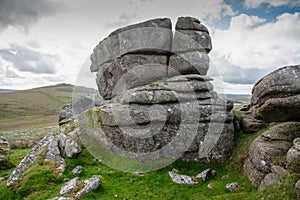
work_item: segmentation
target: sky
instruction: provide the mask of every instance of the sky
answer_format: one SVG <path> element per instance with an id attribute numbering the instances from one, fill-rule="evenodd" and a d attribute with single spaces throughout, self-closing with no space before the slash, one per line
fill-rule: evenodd
<path id="1" fill-rule="evenodd" d="M 111 32 L 118 28 L 150 19 L 166 17 L 171 18 L 174 25 L 178 16 L 191 16 L 199 19 L 209 29 L 214 49 L 209 54 L 212 66 L 207 74 L 223 81 L 222 85 L 225 93 L 236 94 L 251 94 L 252 87 L 261 77 L 283 66 L 300 64 L 300 0 L 187 0 L 183 1 L 175 0 L 0 0 L 0 88 L 11 89 L 26 89 L 61 83 L 77 84 L 85 80 L 81 77 L 84 72 L 93 80 L 96 75 L 89 73 L 89 57 L 94 47 Z"/>

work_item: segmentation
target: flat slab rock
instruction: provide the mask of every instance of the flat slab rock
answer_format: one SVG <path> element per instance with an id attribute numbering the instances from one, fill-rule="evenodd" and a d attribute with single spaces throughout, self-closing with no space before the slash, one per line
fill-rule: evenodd
<path id="1" fill-rule="evenodd" d="M 111 61 L 121 56 L 130 53 L 134 53 L 139 52 L 145 53 L 160 54 L 170 52 L 172 37 L 172 33 L 171 26 L 172 28 L 171 20 L 167 18 L 161 19 L 153 19 L 140 23 L 125 27 L 117 30 L 112 33 L 106 38 L 99 43 L 94 49 L 91 58 L 92 64 L 90 68 L 91 72 L 97 72 L 101 64 Z"/>

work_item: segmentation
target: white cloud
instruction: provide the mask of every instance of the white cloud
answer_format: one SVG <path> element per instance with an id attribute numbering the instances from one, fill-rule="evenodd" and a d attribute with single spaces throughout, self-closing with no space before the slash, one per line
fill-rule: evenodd
<path id="1" fill-rule="evenodd" d="M 300 13 L 290 14 L 286 13 L 277 17 L 276 21 L 265 24 L 264 20 L 254 16 L 248 16 L 244 14 L 233 17 L 228 30 L 215 30 L 213 36 L 214 49 L 211 54 L 212 59 L 225 80 L 232 83 L 253 83 L 259 80 L 261 76 L 282 66 L 288 65 L 299 64 L 300 62 Z"/>
<path id="2" fill-rule="evenodd" d="M 8 62 L 16 69 L 20 71 L 41 74 L 54 74 L 56 73 L 56 69 L 60 67 L 61 63 L 60 62 L 60 58 L 56 55 L 38 52 L 27 48 L 25 47 L 14 44 L 11 44 L 10 48 L 6 49 L 0 49 L 0 57 L 1 57 Z"/>
<path id="3" fill-rule="evenodd" d="M 287 5 L 290 6 L 298 6 L 300 5 L 300 1 L 298 0 L 245 0 L 245 6 L 248 8 L 257 8 L 262 4 L 269 4 L 267 5 L 275 7 Z"/>

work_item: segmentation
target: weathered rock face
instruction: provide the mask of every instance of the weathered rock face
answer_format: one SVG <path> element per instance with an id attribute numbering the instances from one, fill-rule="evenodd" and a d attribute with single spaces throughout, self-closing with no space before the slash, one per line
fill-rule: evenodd
<path id="1" fill-rule="evenodd" d="M 252 117 L 251 113 L 242 111 L 240 111 L 235 113 L 235 118 L 234 116 L 235 124 L 235 128 L 237 131 L 242 130 L 244 133 L 249 134 L 254 133 L 264 128 L 268 127 L 269 123 L 266 122 L 261 120 L 258 120 Z"/>
<path id="2" fill-rule="evenodd" d="M 260 119 L 271 122 L 278 121 L 300 121 L 300 78 L 300 66 L 298 65 L 296 66 L 289 66 L 281 68 L 277 70 L 262 78 L 254 87 L 252 91 L 251 108 L 252 113 L 255 118 Z"/>
<path id="3" fill-rule="evenodd" d="M 69 158 L 73 158 L 77 156 L 81 153 L 82 149 L 78 143 L 70 137 L 61 132 L 57 137 L 58 141 L 59 147 L 61 151 L 62 156 Z"/>
<path id="4" fill-rule="evenodd" d="M 227 159 L 230 155 L 233 149 L 233 114 L 231 110 L 233 106 L 231 102 L 218 98 L 214 99 L 210 92 L 214 87 L 207 81 L 211 78 L 204 76 L 194 74 L 173 77 L 167 80 L 159 81 L 140 87 L 125 91 L 111 100 L 112 103 L 102 106 L 95 110 L 90 110 L 93 114 L 87 112 L 81 117 L 92 118 L 88 115 L 97 115 L 100 126 L 103 132 L 101 140 L 105 143 L 111 143 L 119 148 L 112 147 L 111 150 L 116 153 L 127 152 L 126 156 L 133 157 L 141 160 L 148 159 L 144 154 L 151 152 L 157 152 L 157 155 L 168 158 L 183 154 L 182 159 L 195 161 L 214 162 L 221 162 Z M 176 149 L 168 150 L 168 144 L 173 142 Z M 138 153 L 143 155 L 140 157 L 137 156 Z"/>
<path id="5" fill-rule="evenodd" d="M 300 174 L 300 151 L 299 147 L 300 143 L 300 138 L 296 138 L 293 143 L 294 145 L 295 146 L 291 147 L 287 153 L 286 162 L 287 167 L 296 173 Z"/>
<path id="6" fill-rule="evenodd" d="M 8 159 L 10 151 L 10 147 L 8 141 L 6 139 L 2 138 L 0 138 L 0 165 L 2 162 L 6 162 Z"/>
<path id="7" fill-rule="evenodd" d="M 168 76 L 167 67 L 167 55 L 153 55 L 133 54 L 125 55 L 119 59 L 116 59 L 112 62 L 103 64 L 103 66 L 99 70 L 97 74 L 97 83 L 100 94 L 106 99 L 110 99 L 114 96 L 125 90 L 136 87 L 144 85 L 163 78 Z"/>
<path id="8" fill-rule="evenodd" d="M 175 35 L 173 39 L 171 28 L 172 28 L 170 19 L 155 19 L 144 22 L 119 29 L 111 34 L 105 39 L 99 43 L 91 57 L 92 64 L 90 68 L 92 72 L 98 72 L 96 81 L 98 86 L 99 92 L 104 99 L 109 99 L 129 89 L 145 85 L 157 80 L 167 77 L 177 76 L 183 74 L 197 74 L 206 75 L 209 65 L 209 58 L 207 54 L 212 49 L 211 44 L 211 40 L 207 28 L 196 19 L 191 17 L 181 17 L 177 20 Z"/>
<path id="9" fill-rule="evenodd" d="M 299 137 L 300 133 L 300 122 L 287 122 L 282 124 L 276 125 L 272 127 L 257 138 L 253 142 L 250 146 L 249 151 L 249 156 L 246 160 L 244 164 L 244 171 L 253 185 L 262 189 L 267 185 L 278 182 L 276 177 L 286 173 L 282 170 L 278 170 L 279 168 L 280 162 L 286 162 L 286 167 L 298 173 L 299 167 L 296 163 L 299 163 L 299 158 L 297 152 L 293 146 L 293 140 Z"/>
<path id="10" fill-rule="evenodd" d="M 267 186 L 270 186 L 275 188 L 279 186 L 280 186 L 281 182 L 280 178 L 282 178 L 284 176 L 290 175 L 289 174 L 288 170 L 287 170 L 280 166 L 274 165 L 272 165 L 271 168 L 272 172 L 265 175 L 262 181 L 259 186 L 258 190 L 260 191 L 264 190 Z"/>

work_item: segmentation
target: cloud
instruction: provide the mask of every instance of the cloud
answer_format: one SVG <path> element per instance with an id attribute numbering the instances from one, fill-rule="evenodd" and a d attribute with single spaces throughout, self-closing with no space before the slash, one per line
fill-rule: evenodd
<path id="1" fill-rule="evenodd" d="M 222 81 L 229 83 L 236 84 L 254 84 L 262 77 L 268 73 L 268 69 L 262 69 L 252 68 L 244 69 L 241 67 L 232 64 L 228 62 L 224 56 L 220 55 L 214 57 L 213 61 L 211 61 L 209 70 L 208 75 L 212 77 L 221 77 Z"/>
<path id="2" fill-rule="evenodd" d="M 109 15 L 113 15 L 107 21 L 112 22 L 105 25 L 105 28 L 120 28 L 120 26 L 128 25 L 132 23 L 136 23 L 153 18 L 167 17 L 171 18 L 175 23 L 178 16 L 193 16 L 207 23 L 209 21 L 212 23 L 218 20 L 222 19 L 226 16 L 232 16 L 235 14 L 231 6 L 225 3 L 224 0 L 190 0 L 187 2 L 182 1 L 166 0 L 161 1 L 157 0 L 134 0 L 126 1 L 112 0 L 106 4 L 107 9 L 111 10 Z M 114 4 L 118 4 L 120 8 L 115 8 Z M 118 13 L 122 13 L 121 15 Z"/>
<path id="3" fill-rule="evenodd" d="M 258 8 L 260 5 L 265 4 L 266 4 L 273 7 L 286 6 L 300 6 L 300 1 L 298 0 L 245 0 L 245 7 L 248 8 Z"/>
<path id="4" fill-rule="evenodd" d="M 7 66 L 0 67 L 0 69 L 1 67 L 0 72 L 2 72 L 3 76 L 7 78 L 24 78 L 20 76 L 19 76 L 15 70 L 10 66 L 9 65 Z"/>
<path id="5" fill-rule="evenodd" d="M 30 26 L 34 24 L 39 20 L 44 17 L 53 15 L 59 12 L 62 7 L 62 3 L 58 1 L 54 0 L 20 0 L 22 1 L 16 0 L 0 0 L 0 31 L 2 31 L 10 26 L 14 26 L 17 27 L 22 28 L 26 31 L 28 31 Z"/>
<path id="6" fill-rule="evenodd" d="M 13 67 L 19 71 L 28 72 L 39 74 L 55 74 L 58 67 L 60 67 L 61 63 L 60 59 L 58 56 L 50 54 L 38 52 L 27 48 L 25 47 L 14 44 L 13 44 L 9 46 L 11 47 L 10 48 L 4 49 L 0 49 L 0 55 L 3 59 L 12 64 Z"/>
<path id="7" fill-rule="evenodd" d="M 276 21 L 268 23 L 263 19 L 254 16 L 250 16 L 243 14 L 233 17 L 228 30 L 215 30 L 212 35 L 214 45 L 214 49 L 211 53 L 211 60 L 215 63 L 217 68 L 225 81 L 229 83 L 241 83 L 245 84 L 254 83 L 260 79 L 264 75 L 280 67 L 287 65 L 300 64 L 300 13 L 290 14 L 285 13 L 277 17 Z"/>
<path id="8" fill-rule="evenodd" d="M 119 28 L 123 26 L 128 25 L 137 17 L 136 13 L 132 14 L 122 13 L 116 21 L 107 23 L 105 26 L 105 28 Z"/>

